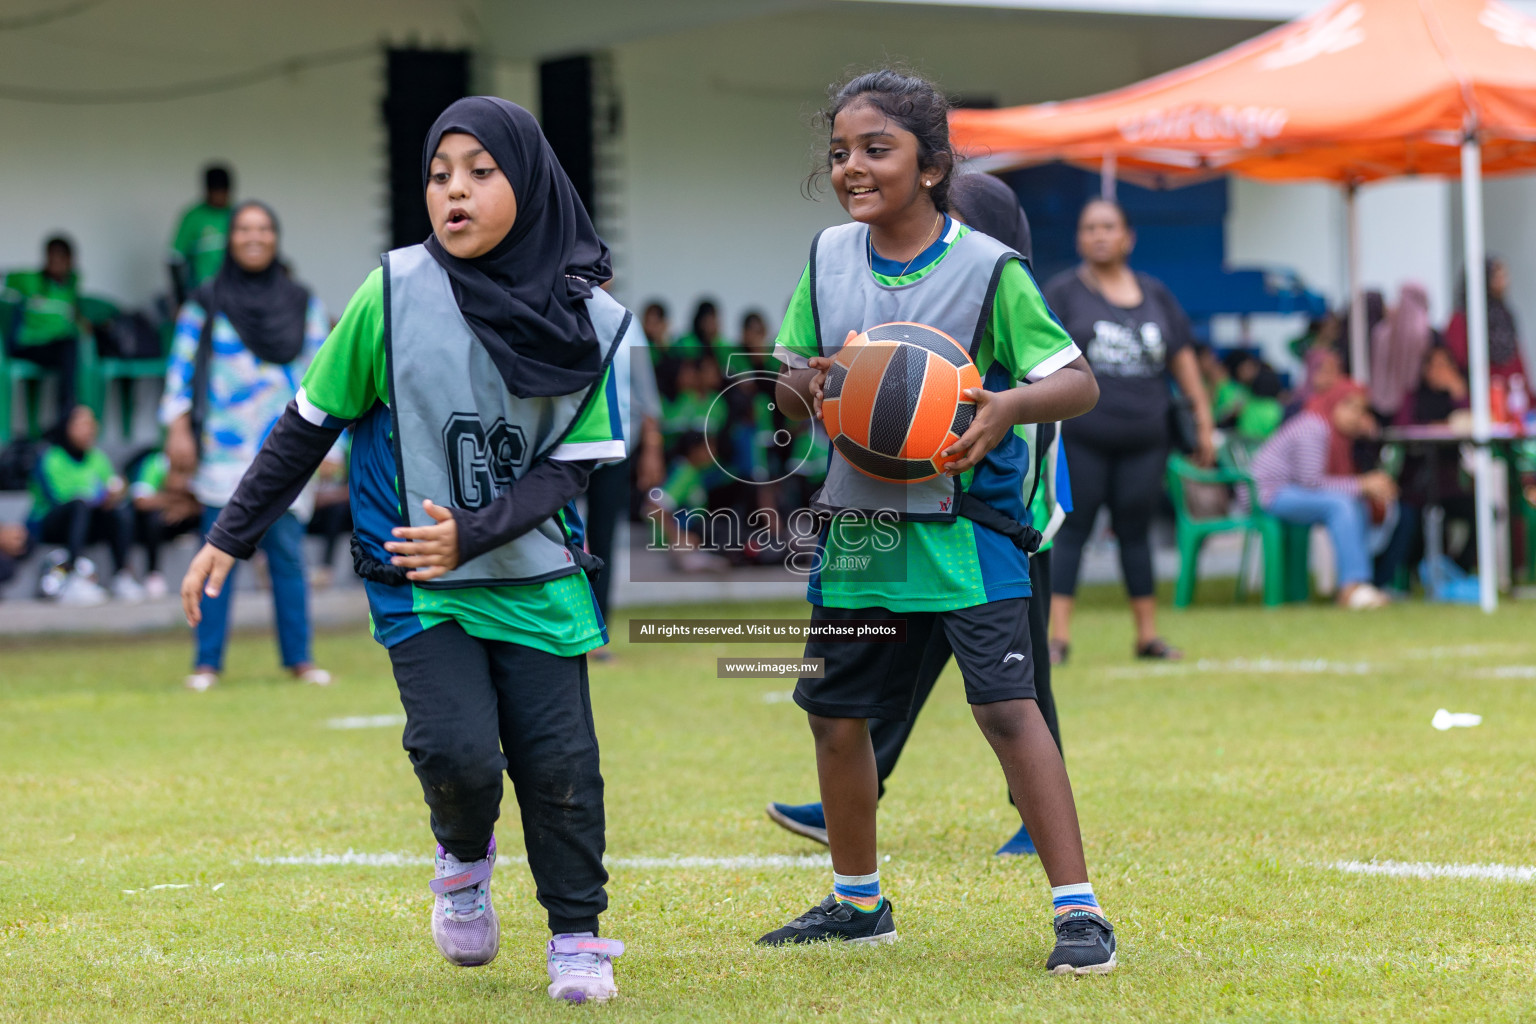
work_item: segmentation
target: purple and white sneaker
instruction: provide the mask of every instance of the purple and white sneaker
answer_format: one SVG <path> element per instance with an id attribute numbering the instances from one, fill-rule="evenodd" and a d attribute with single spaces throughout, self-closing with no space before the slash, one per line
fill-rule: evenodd
<path id="1" fill-rule="evenodd" d="M 497 846 L 492 837 L 485 859 L 463 863 L 439 845 L 436 851 L 436 877 L 429 885 L 434 895 L 431 925 L 432 935 L 439 950 L 449 962 L 462 967 L 482 966 L 493 960 L 499 951 L 499 924 L 491 899 L 490 884 Z"/>
<path id="2" fill-rule="evenodd" d="M 612 959 L 625 951 L 622 941 L 598 938 L 589 933 L 556 934 L 547 945 L 547 968 L 551 982 L 547 990 L 551 997 L 577 1003 L 607 1001 L 616 995 L 618 990 L 614 981 Z"/>

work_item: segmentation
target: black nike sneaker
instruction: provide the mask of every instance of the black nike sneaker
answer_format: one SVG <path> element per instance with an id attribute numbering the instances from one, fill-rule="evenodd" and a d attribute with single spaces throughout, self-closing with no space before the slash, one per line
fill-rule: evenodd
<path id="1" fill-rule="evenodd" d="M 1078 975 L 1108 973 L 1116 966 L 1116 943 L 1113 928 L 1103 916 L 1086 909 L 1076 909 L 1055 918 L 1056 945 L 1045 966 L 1050 973 L 1063 975 L 1074 974 Z"/>
<path id="2" fill-rule="evenodd" d="M 786 925 L 761 937 L 757 944 L 770 946 L 823 941 L 846 942 L 852 944 L 876 944 L 894 942 L 897 938 L 889 899 L 884 900 L 876 911 L 862 912 L 849 904 L 838 901 L 834 895 L 829 895 L 825 900 Z"/>

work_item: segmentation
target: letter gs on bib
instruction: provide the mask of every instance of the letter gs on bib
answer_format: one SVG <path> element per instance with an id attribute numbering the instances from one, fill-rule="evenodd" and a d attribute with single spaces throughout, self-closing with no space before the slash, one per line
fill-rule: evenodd
<path id="1" fill-rule="evenodd" d="M 486 506 L 511 485 L 515 477 L 514 470 L 522 466 L 527 456 L 528 446 L 522 428 L 498 418 L 487 432 L 478 416 L 466 413 L 455 413 L 449 419 L 443 431 L 445 452 L 450 472 L 451 501 L 455 507 L 474 510 Z"/>

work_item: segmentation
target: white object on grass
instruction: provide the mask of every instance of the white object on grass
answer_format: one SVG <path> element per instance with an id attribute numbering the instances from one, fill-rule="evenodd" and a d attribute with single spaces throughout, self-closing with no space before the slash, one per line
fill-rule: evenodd
<path id="1" fill-rule="evenodd" d="M 1442 708 L 1437 710 L 1431 723 L 1436 730 L 1445 731 L 1457 727 L 1474 727 L 1480 724 L 1483 718 L 1479 715 L 1470 713 L 1454 713 Z"/>
<path id="2" fill-rule="evenodd" d="M 1348 873 L 1426 879 L 1440 878 L 1481 879 L 1499 881 L 1536 882 L 1536 867 L 1495 864 L 1440 864 L 1425 862 L 1372 861 L 1368 862 L 1347 860 L 1333 862 L 1324 866 Z"/>
<path id="3" fill-rule="evenodd" d="M 388 714 L 386 715 L 354 716 L 340 717 L 328 719 L 325 724 L 327 728 L 342 730 L 382 728 L 405 725 L 406 716 L 402 714 Z"/>

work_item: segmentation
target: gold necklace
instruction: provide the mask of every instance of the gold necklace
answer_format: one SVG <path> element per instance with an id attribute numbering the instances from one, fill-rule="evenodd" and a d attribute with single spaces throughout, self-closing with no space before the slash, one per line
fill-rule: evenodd
<path id="1" fill-rule="evenodd" d="M 902 270 L 896 277 L 901 277 L 906 275 L 912 264 L 928 247 L 931 239 L 936 236 L 943 223 L 943 213 L 939 212 L 936 216 L 936 223 L 924 240 L 912 258 L 907 261 Z M 873 273 L 873 253 L 872 232 L 867 235 L 869 267 Z"/>

